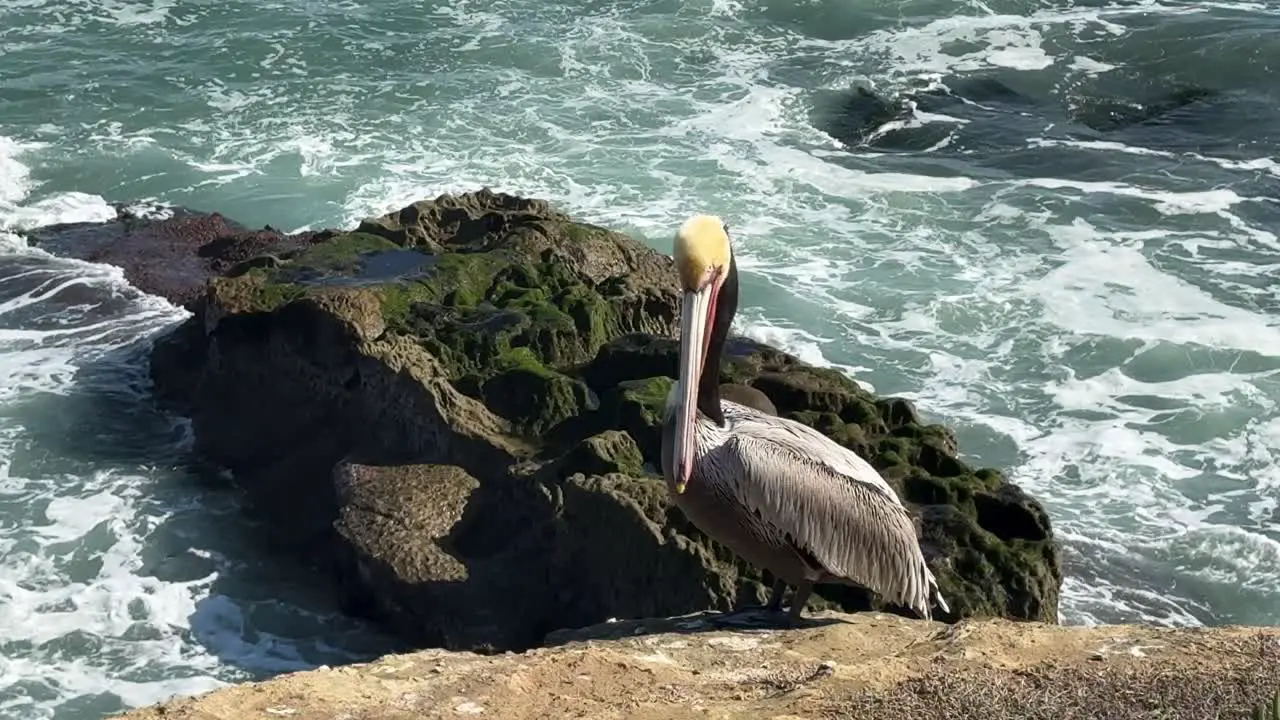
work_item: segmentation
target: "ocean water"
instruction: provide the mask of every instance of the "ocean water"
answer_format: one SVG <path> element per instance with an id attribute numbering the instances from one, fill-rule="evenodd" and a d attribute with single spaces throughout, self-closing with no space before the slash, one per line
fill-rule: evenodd
<path id="1" fill-rule="evenodd" d="M 185 312 L 130 288 L 115 269 L 58 259 L 26 247 L 12 231 L 49 222 L 109 218 L 108 202 L 143 200 L 220 211 L 252 226 L 342 227 L 424 196 L 482 186 L 545 198 L 582 217 L 631 232 L 668 251 L 672 230 L 690 212 L 716 212 L 731 222 L 744 275 L 740 330 L 846 371 L 879 392 L 912 397 L 930 418 L 954 425 L 970 461 L 1001 467 L 1046 503 L 1065 546 L 1064 623 L 1151 622 L 1172 625 L 1280 622 L 1280 320 L 1280 164 L 1280 10 L 1265 2 L 1146 0 L 613 0 L 263 0 L 0 0 L 0 718 L 80 720 L 249 678 L 371 656 L 388 647 L 374 629 L 338 616 L 320 581 L 265 551 L 231 493 L 187 464 L 187 424 L 150 408 L 145 368 L 148 339 L 181 321 Z M 855 129 L 842 111 L 855 84 L 903 104 L 905 113 Z"/>

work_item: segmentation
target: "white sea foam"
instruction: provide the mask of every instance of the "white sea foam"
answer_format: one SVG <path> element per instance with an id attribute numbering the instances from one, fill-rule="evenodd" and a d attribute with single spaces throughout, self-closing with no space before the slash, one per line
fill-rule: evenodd
<path id="1" fill-rule="evenodd" d="M 185 578 L 163 577 L 165 565 L 145 558 L 163 549 L 156 539 L 164 527 L 182 527 L 184 517 L 195 517 L 194 526 L 218 524 L 218 515 L 236 511 L 202 504 L 196 488 L 165 487 L 158 472 L 190 443 L 184 420 L 155 418 L 145 406 L 145 366 L 140 356 L 114 358 L 123 348 L 184 318 L 185 311 L 129 288 L 118 268 L 56 258 L 24 246 L 15 234 L 0 235 L 0 519 L 0 645 L 0 716 L 29 719 L 52 717 L 69 702 L 102 712 L 205 691 L 256 672 L 289 670 L 314 666 L 299 651 L 321 649 L 323 641 L 287 641 L 261 630 L 245 631 L 244 607 L 215 589 L 230 561 L 200 548 L 213 538 L 189 540 L 168 565 L 202 567 Z M 0 137 L 0 167 L 5 168 L 0 227 L 15 229 L 66 221 L 100 221 L 116 214 L 101 198 L 73 192 L 23 202 L 32 184 L 21 154 L 34 149 Z M 114 429 L 130 415 L 152 418 L 159 435 L 148 443 L 155 454 L 130 462 L 58 460 L 42 461 L 32 455 L 61 449 L 74 455 L 104 443 L 95 436 L 123 432 L 147 433 L 149 428 Z M 125 402 L 115 413 L 94 405 Z M 140 206 L 137 211 L 152 215 L 164 211 Z"/>
<path id="2" fill-rule="evenodd" d="M 99 197 L 79 192 L 67 192 L 49 196 L 29 205 L 22 203 L 37 184 L 31 179 L 29 168 L 18 159 L 24 153 L 39 150 L 45 144 L 31 142 L 21 143 L 0 134 L 0 241 L 14 246 L 18 241 L 11 231 L 18 229 L 25 229 L 53 222 L 89 222 L 104 221 L 116 217 L 115 211 Z"/>
<path id="3" fill-rule="evenodd" d="M 1261 171 L 1280 178 L 1280 165 L 1274 158 L 1264 157 L 1245 160 L 1238 160 L 1208 156 L 1189 151 L 1175 152 L 1151 148 L 1131 146 L 1121 142 L 1094 140 L 1089 141 L 1033 138 L 1028 143 L 1036 146 L 1055 147 L 1068 147 L 1105 152 L 1116 152 L 1128 154 L 1182 160 L 1189 159 L 1213 164 L 1228 170 Z"/>
<path id="4" fill-rule="evenodd" d="M 81 362 L 135 337 L 140 327 L 159 327 L 180 317 L 183 312 L 155 299 L 140 297 L 134 313 L 85 324 L 70 316 L 65 330 L 29 331 L 4 321 L 76 284 L 99 287 L 124 286 L 118 270 L 51 258 L 17 273 L 9 259 L 33 254 L 9 233 L 0 250 L 0 366 L 0 504 L 11 509 L 18 503 L 29 508 L 29 518 L 0 531 L 0 607 L 0 636 L 11 650 L 0 652 L 0 711 L 11 717 L 49 717 L 57 703 L 50 700 L 113 693 L 132 705 L 174 694 L 204 691 L 218 684 L 206 672 L 191 678 L 163 677 L 150 681 L 129 681 L 130 668 L 141 669 L 148 663 L 185 664 L 208 671 L 217 663 L 210 658 L 182 661 L 179 637 L 200 591 L 208 591 L 209 578 L 184 584 L 163 583 L 137 574 L 140 548 L 147 532 L 136 504 L 145 479 L 103 472 L 87 477 L 25 477 L 14 473 L 14 458 L 25 446 L 25 427 L 17 408 L 39 396 L 65 396 L 72 392 Z M 104 220 L 116 214 L 102 199 L 74 192 L 50 196 L 30 204 L 22 203 L 33 186 L 21 154 L 39 147 L 0 137 L 0 228 L 17 229 L 56 222 Z M 122 640 L 135 625 L 153 636 L 130 642 L 132 660 L 107 672 L 106 663 L 73 651 L 75 643 Z M 38 275 L 48 280 L 25 294 L 5 291 Z M 98 569 L 69 570 L 67 562 L 96 565 Z M 104 337 L 112 327 L 130 329 L 111 340 Z M 89 555 L 74 560 L 77 545 L 88 549 Z"/>

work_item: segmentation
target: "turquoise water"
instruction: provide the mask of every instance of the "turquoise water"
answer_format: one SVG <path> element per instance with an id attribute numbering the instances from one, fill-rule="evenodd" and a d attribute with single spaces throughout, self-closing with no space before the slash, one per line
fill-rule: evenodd
<path id="1" fill-rule="evenodd" d="M 343 226 L 422 197 L 480 186 L 548 198 L 574 214 L 638 234 L 665 251 L 676 224 L 691 212 L 717 212 L 734 226 L 744 278 L 740 330 L 848 372 L 877 391 L 913 397 L 930 417 L 955 426 L 970 460 L 1000 467 L 1046 502 L 1067 548 L 1063 622 L 1274 623 L 1280 620 L 1280 463 L 1280 329 L 1277 325 L 1280 109 L 1280 12 L 1253 2 L 900 2 L 878 1 L 498 2 L 369 0 L 258 2 L 9 0 L 0 4 L 0 229 L 110 216 L 105 202 L 147 200 L 219 211 L 248 224 L 288 228 Z M 181 320 L 184 312 L 129 289 L 115 270 L 49 258 L 0 232 L 0 718 L 81 718 L 275 672 L 365 657 L 388 647 L 369 627 L 337 618 L 323 587 L 284 558 L 266 556 L 232 497 L 185 466 L 186 424 L 149 409 L 143 364 L 146 338 Z M 864 146 L 841 111 L 855 83 L 916 109 L 863 128 Z"/>

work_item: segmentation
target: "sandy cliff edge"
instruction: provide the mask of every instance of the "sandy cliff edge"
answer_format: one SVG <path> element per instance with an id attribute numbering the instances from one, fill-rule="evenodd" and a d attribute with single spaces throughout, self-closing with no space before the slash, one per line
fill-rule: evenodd
<path id="1" fill-rule="evenodd" d="M 546 647 L 523 653 L 490 656 L 435 650 L 388 656 L 371 663 L 283 675 L 267 682 L 243 684 L 126 713 L 127 720 L 222 720 L 260 718 L 307 720 L 398 720 L 465 717 L 516 720 L 556 718 L 671 720 L 690 718 L 793 720 L 800 718 L 1197 718 L 1242 718 L 1280 686 L 1280 628 L 1234 627 L 1168 629 L 1139 625 L 1076 627 L 997 620 L 966 621 L 950 626 L 876 613 L 850 615 L 819 613 L 794 630 L 726 630 L 711 628 L 696 615 L 658 620 L 622 621 L 551 634 Z"/>

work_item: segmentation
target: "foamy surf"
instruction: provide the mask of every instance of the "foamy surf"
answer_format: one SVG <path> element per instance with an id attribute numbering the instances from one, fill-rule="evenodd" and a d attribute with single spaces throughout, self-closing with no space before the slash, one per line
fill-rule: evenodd
<path id="1" fill-rule="evenodd" d="M 153 479 L 121 469 L 93 470 L 80 463 L 40 463 L 31 458 L 31 408 L 43 405 L 74 410 L 78 374 L 83 367 L 183 318 L 183 311 L 129 289 L 115 269 L 51 258 L 21 246 L 12 234 L 0 254 L 0 512 L 7 519 L 0 531 L 0 605 L 0 631 L 6 649 L 0 653 L 0 711 L 10 717 L 53 717 L 67 703 L 110 710 L 113 706 L 142 704 L 178 692 L 198 692 L 217 686 L 214 659 L 183 659 L 181 636 L 199 596 L 209 590 L 212 574 L 187 583 L 163 583 L 139 574 L 148 525 L 166 517 L 146 511 Z M 99 220 L 116 215 L 100 198 L 57 196 L 35 206 L 18 206 L 22 199 L 12 186 L 6 189 L 7 210 L 0 223 L 10 229 L 62 221 Z M 147 665 L 175 663 L 202 671 L 193 678 L 147 677 Z M 11 153 L 3 162 L 12 178 L 23 178 L 22 168 Z M 113 378 L 124 384 L 140 385 L 137 370 Z"/>
<path id="2" fill-rule="evenodd" d="M 282 601 L 248 599 L 236 584 L 253 583 L 259 548 L 218 538 L 214 526 L 247 528 L 233 497 L 205 488 L 179 469 L 191 441 L 186 421 L 157 413 L 150 405 L 145 353 L 148 339 L 187 317 L 187 312 L 128 286 L 118 268 L 61 259 L 27 247 L 11 232 L 0 237 L 0 559 L 0 716 L 27 719 L 100 715 L 181 695 L 203 692 L 229 682 L 351 659 L 349 651 L 326 644 L 335 637 L 333 611 L 317 612 Z M 32 184 L 20 155 L 26 148 L 0 137 L 0 167 L 5 168 L 0 228 L 13 230 L 59 222 L 99 221 L 115 217 L 115 210 L 98 196 L 61 193 L 26 202 Z M 358 628 L 337 623 L 337 636 Z"/>

